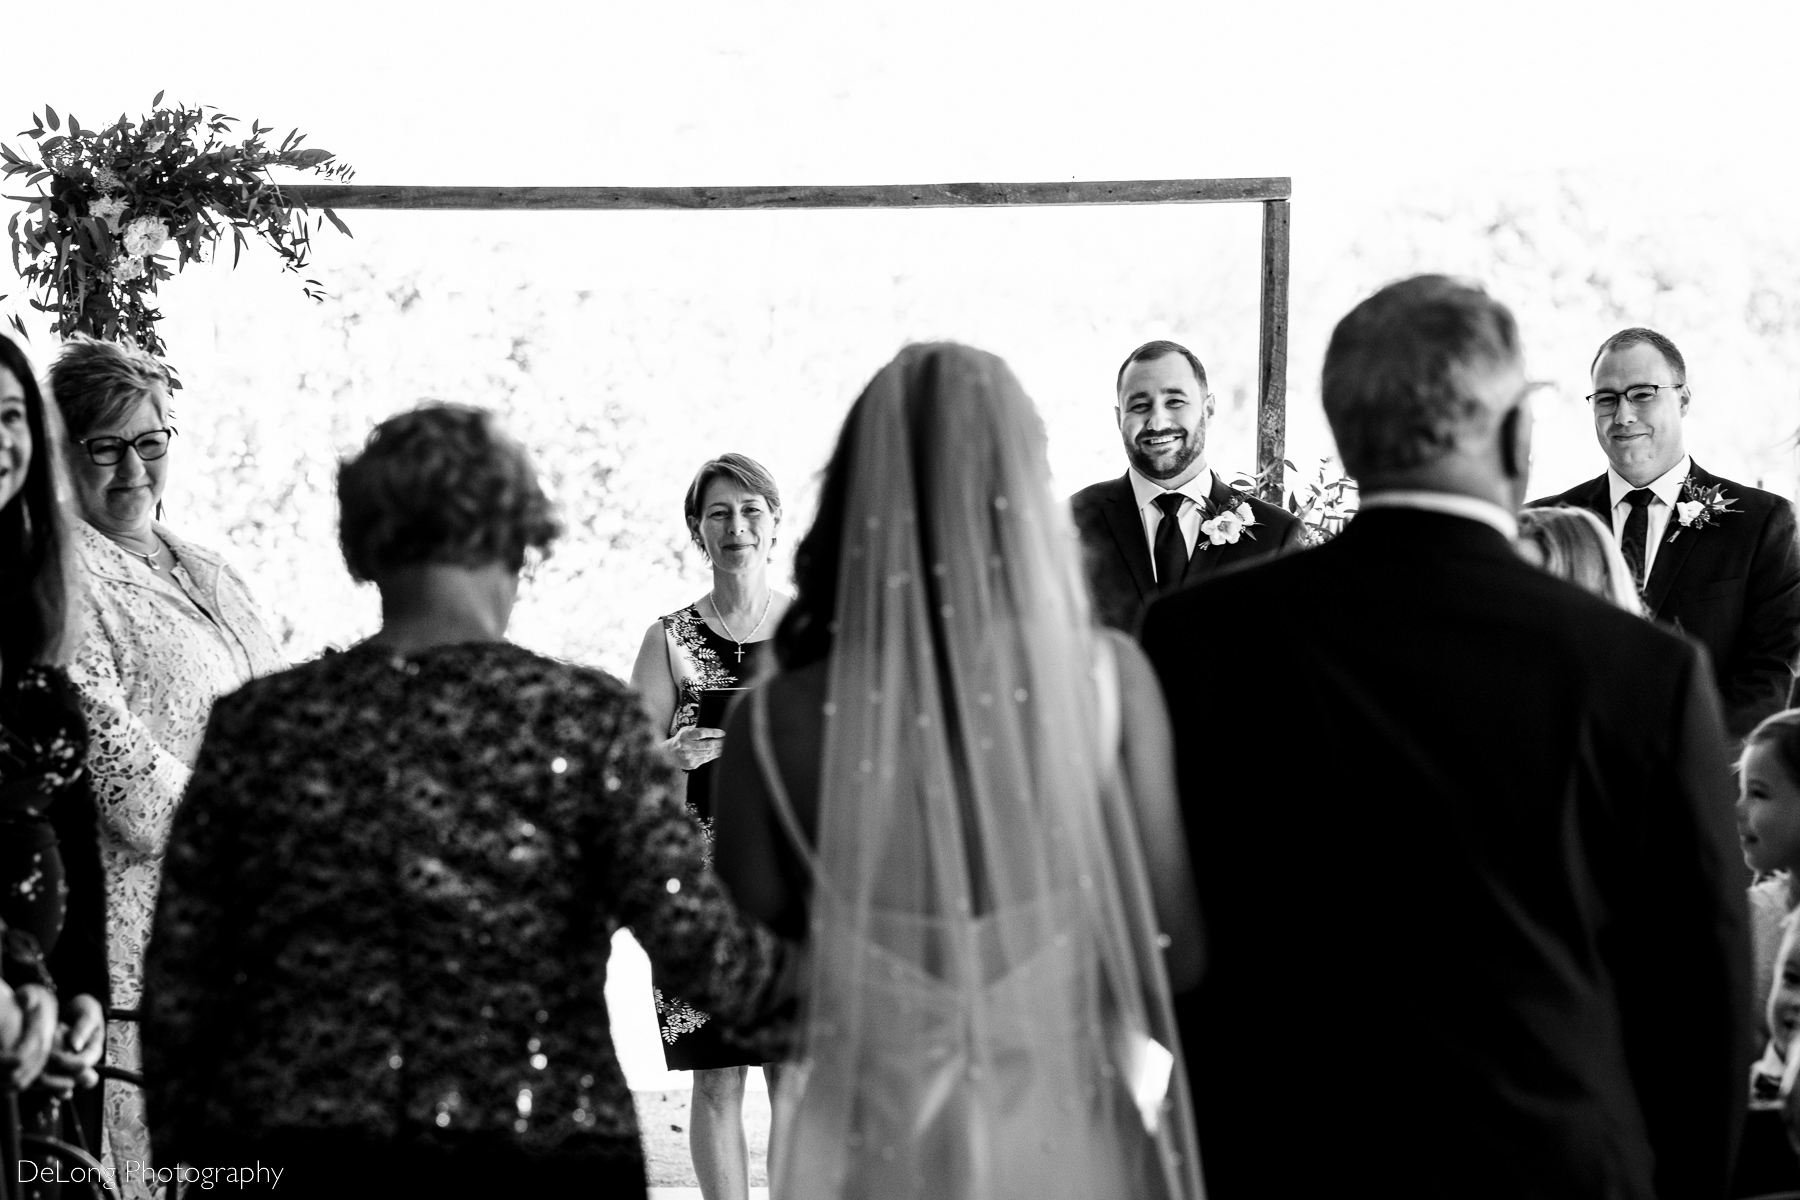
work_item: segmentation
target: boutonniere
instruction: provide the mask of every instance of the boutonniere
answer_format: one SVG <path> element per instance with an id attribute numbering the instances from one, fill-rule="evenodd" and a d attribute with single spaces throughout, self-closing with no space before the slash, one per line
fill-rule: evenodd
<path id="1" fill-rule="evenodd" d="M 1668 540 L 1672 542 L 1684 529 L 1697 529 L 1716 524 L 1721 516 L 1727 513 L 1741 511 L 1733 508 L 1736 499 L 1726 497 L 1722 485 L 1715 484 L 1709 487 L 1702 487 L 1690 476 L 1683 481 L 1675 508 L 1678 527 L 1670 533 Z"/>
<path id="2" fill-rule="evenodd" d="M 1202 535 L 1208 540 L 1196 544 L 1198 549 L 1204 549 L 1208 546 L 1228 545 L 1237 543 L 1243 535 L 1254 539 L 1255 535 L 1248 530 L 1257 522 L 1247 500 L 1236 495 L 1225 504 L 1209 505 L 1212 514 L 1202 521 L 1200 528 Z"/>

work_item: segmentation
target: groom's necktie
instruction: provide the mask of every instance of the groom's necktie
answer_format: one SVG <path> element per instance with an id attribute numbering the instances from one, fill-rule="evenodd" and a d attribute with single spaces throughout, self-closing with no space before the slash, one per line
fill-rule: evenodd
<path id="1" fill-rule="evenodd" d="M 1628 493 L 1624 498 L 1630 509 L 1625 522 L 1620 542 L 1621 552 L 1632 574 L 1637 587 L 1641 591 L 1645 583 L 1648 524 L 1648 507 L 1655 495 L 1650 488 L 1638 488 Z"/>
<path id="2" fill-rule="evenodd" d="M 1180 585 L 1186 570 L 1188 559 L 1187 545 L 1180 526 L 1178 515 L 1185 496 L 1178 492 L 1166 492 L 1152 501 L 1162 511 L 1162 519 L 1157 529 L 1153 547 L 1153 553 L 1159 592 L 1171 591 Z"/>

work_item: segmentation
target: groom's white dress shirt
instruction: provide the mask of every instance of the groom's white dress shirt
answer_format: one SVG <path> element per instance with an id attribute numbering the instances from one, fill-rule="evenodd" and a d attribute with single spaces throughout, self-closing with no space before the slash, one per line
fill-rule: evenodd
<path id="1" fill-rule="evenodd" d="M 1691 457 L 1686 454 L 1674 468 L 1646 486 L 1654 493 L 1654 498 L 1646 508 L 1647 531 L 1643 578 L 1648 579 L 1669 520 L 1680 494 L 1681 486 L 1691 468 Z M 1631 507 L 1625 498 L 1635 488 L 1610 465 L 1607 472 L 1611 504 L 1612 528 L 1616 539 L 1622 541 L 1625 523 Z"/>
<path id="2" fill-rule="evenodd" d="M 1489 525 L 1510 541 L 1516 541 L 1518 534 L 1517 521 L 1513 514 L 1498 504 L 1463 494 L 1420 490 L 1394 490 L 1377 492 L 1363 496 L 1359 502 L 1359 512 L 1386 508 L 1405 508 L 1428 511 L 1470 519 Z"/>
<path id="3" fill-rule="evenodd" d="M 1173 491 L 1186 497 L 1189 502 L 1182 505 L 1177 517 L 1190 558 L 1199 535 L 1204 505 L 1209 501 L 1214 473 L 1208 467 L 1178 489 L 1167 489 L 1128 466 L 1128 477 L 1139 509 L 1154 574 L 1156 535 L 1163 519 L 1162 510 L 1155 502 L 1157 498 Z"/>

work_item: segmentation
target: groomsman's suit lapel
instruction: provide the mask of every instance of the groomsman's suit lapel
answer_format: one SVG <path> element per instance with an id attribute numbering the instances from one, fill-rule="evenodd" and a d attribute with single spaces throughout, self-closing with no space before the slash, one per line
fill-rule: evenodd
<path id="1" fill-rule="evenodd" d="M 1120 478 L 1112 489 L 1106 509 L 1107 526 L 1118 544 L 1142 599 L 1147 603 L 1158 591 L 1142 518 L 1128 475 Z M 1252 526 L 1241 534 L 1238 542 L 1214 546 L 1201 534 L 1189 556 L 1182 582 L 1191 582 L 1244 556 L 1255 553 L 1254 539 L 1262 527 Z M 1206 518 L 1243 498 L 1214 471 L 1208 498 L 1212 507 Z"/>
<path id="2" fill-rule="evenodd" d="M 1116 542 L 1142 600 L 1147 601 L 1156 594 L 1157 588 L 1141 515 L 1128 474 L 1120 477 L 1109 491 L 1105 512 L 1107 527 Z"/>
<path id="3" fill-rule="evenodd" d="M 1642 594 L 1649 616 L 1658 616 L 1681 570 L 1699 539 L 1699 531 L 1688 530 L 1683 538 L 1674 536 L 1682 530 L 1677 513 L 1671 512 Z M 1595 513 L 1609 531 L 1614 529 L 1609 479 L 1608 475 L 1603 474 L 1584 488 L 1581 503 Z M 1718 481 L 1690 459 L 1689 478 L 1699 487 L 1709 486 Z"/>

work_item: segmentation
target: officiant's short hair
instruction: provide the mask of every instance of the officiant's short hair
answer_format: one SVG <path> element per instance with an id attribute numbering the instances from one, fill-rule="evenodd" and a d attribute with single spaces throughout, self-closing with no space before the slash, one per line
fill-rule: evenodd
<path id="1" fill-rule="evenodd" d="M 745 455 L 736 453 L 726 453 L 703 464 L 692 480 L 684 498 L 684 514 L 691 530 L 698 523 L 706 490 L 716 478 L 728 478 L 746 492 L 763 497 L 774 514 L 779 515 L 782 507 L 779 491 L 772 474 L 761 464 Z"/>
<path id="2" fill-rule="evenodd" d="M 1476 284 L 1442 275 L 1420 275 L 1389 284 L 1357 305 L 1337 324 L 1327 349 L 1322 376 L 1322 401 L 1346 471 L 1357 477 L 1405 470 L 1429 463 L 1451 450 L 1462 435 L 1486 429 L 1495 416 L 1465 385 L 1467 370 L 1516 361 L 1521 356 L 1517 325 L 1510 311 Z"/>
<path id="3" fill-rule="evenodd" d="M 1617 332 L 1603 341 L 1590 364 L 1590 376 L 1601 358 L 1608 352 L 1640 344 L 1648 345 L 1657 350 L 1675 374 L 1679 384 L 1686 384 L 1687 374 L 1684 357 L 1672 341 L 1663 334 L 1645 327 L 1632 327 Z"/>
<path id="4" fill-rule="evenodd" d="M 1201 362 L 1193 352 L 1181 344 L 1170 340 L 1154 340 L 1141 345 L 1130 353 L 1118 369 L 1115 384 L 1115 394 L 1122 387 L 1123 375 L 1133 363 L 1155 360 L 1173 354 L 1178 354 L 1188 362 L 1201 389 L 1205 390 L 1207 386 L 1207 374 Z"/>

